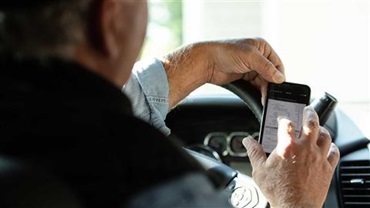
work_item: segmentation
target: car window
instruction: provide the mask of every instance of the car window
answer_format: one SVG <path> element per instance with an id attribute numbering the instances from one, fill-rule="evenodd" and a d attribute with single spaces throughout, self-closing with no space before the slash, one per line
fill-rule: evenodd
<path id="1" fill-rule="evenodd" d="M 370 119 L 369 51 L 369 17 L 369 1 L 365 0 L 242 0 L 235 1 L 197 0 L 172 1 L 168 0 L 149 0 L 149 24 L 147 36 L 142 56 L 157 56 L 165 53 L 180 45 L 196 41 L 225 38 L 254 37 L 262 37 L 270 43 L 280 56 L 285 66 L 287 81 L 304 83 L 310 85 L 313 98 L 326 91 L 338 99 L 338 106 L 352 118 L 368 137 L 370 134 L 370 130 L 367 125 Z M 223 89 L 214 86 L 206 85 L 193 93 L 229 93 Z"/>

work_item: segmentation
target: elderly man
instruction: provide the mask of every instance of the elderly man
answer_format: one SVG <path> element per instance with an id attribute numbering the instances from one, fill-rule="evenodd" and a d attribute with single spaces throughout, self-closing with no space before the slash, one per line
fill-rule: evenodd
<path id="1" fill-rule="evenodd" d="M 260 89 L 264 97 L 267 82 L 280 83 L 284 81 L 284 70 L 282 62 L 268 43 L 262 39 L 238 39 L 203 42 L 186 45 L 165 56 L 135 63 L 144 40 L 147 21 L 147 1 L 141 0 L 0 0 L 0 72 L 0 115 L 0 154 L 38 166 L 54 175 L 63 182 L 80 207 L 114 207 L 135 206 L 131 202 L 143 192 L 160 190 L 164 186 L 171 190 L 171 197 L 158 198 L 156 203 L 150 200 L 144 201 L 144 206 L 177 207 L 229 207 L 227 200 L 212 184 L 212 176 L 206 174 L 201 166 L 174 141 L 166 137 L 169 131 L 164 124 L 165 114 L 192 91 L 205 83 L 224 84 L 239 79 L 244 79 Z M 243 140 L 254 170 L 254 178 L 272 207 L 319 207 L 323 204 L 339 155 L 338 149 L 332 144 L 330 136 L 324 128 L 319 126 L 317 115 L 311 107 L 304 110 L 304 130 L 299 140 L 295 139 L 290 120 L 285 119 L 279 120 L 278 149 L 267 158 L 260 145 L 252 139 Z M 295 165 L 288 162 L 295 155 Z"/>

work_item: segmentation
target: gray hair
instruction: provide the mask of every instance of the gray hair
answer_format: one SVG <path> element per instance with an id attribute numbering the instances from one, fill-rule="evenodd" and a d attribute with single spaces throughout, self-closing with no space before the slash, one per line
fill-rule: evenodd
<path id="1" fill-rule="evenodd" d="M 39 55 L 43 54 L 54 53 L 76 42 L 81 40 L 88 27 L 87 23 L 89 18 L 92 18 L 91 15 L 92 0 L 60 0 L 41 6 L 36 6 L 32 8 L 28 8 L 2 12 L 0 16 L 0 50 L 5 48 L 23 55 Z"/>

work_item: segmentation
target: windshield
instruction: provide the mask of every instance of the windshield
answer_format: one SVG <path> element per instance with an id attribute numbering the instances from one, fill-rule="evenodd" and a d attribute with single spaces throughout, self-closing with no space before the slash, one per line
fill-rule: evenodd
<path id="1" fill-rule="evenodd" d="M 157 0 L 150 0 L 149 5 L 149 21 L 147 37 L 142 56 L 159 56 L 183 44 L 204 40 L 219 39 L 223 38 L 260 37 L 266 39 L 280 56 L 285 66 L 287 81 L 308 84 L 312 89 L 312 99 L 325 91 L 338 99 L 338 106 L 353 119 L 365 134 L 369 136 L 370 130 L 368 124 L 370 120 L 369 60 L 369 1 L 365 0 L 238 0 L 225 1 L 211 0 L 185 0 L 181 1 Z M 206 85 L 191 94 L 222 94 L 230 92 L 218 87 Z"/>

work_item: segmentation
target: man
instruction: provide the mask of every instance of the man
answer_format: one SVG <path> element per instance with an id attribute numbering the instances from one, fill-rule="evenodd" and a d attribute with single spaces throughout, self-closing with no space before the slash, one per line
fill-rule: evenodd
<path id="1" fill-rule="evenodd" d="M 192 91 L 205 83 L 223 84 L 239 79 L 244 79 L 259 88 L 264 97 L 267 82 L 284 82 L 284 68 L 278 56 L 266 41 L 259 39 L 241 39 L 194 43 L 180 48 L 161 59 L 154 59 L 148 62 L 138 62 L 132 75 L 131 71 L 137 58 L 144 39 L 147 21 L 147 2 L 139 0 L 0 0 L 1 21 L 0 26 L 1 53 L 0 72 L 1 95 L 0 154 L 38 166 L 53 174 L 65 184 L 81 207 L 112 207 L 133 206 L 132 202 L 144 192 L 163 188 L 169 190 L 174 198 L 161 197 L 162 202 L 144 201 L 145 206 L 155 205 L 169 207 L 202 207 L 230 206 L 223 196 L 212 185 L 212 176 L 207 176 L 201 166 L 180 147 L 164 135 L 169 132 L 163 121 L 167 112 Z M 332 175 L 339 158 L 339 150 L 332 144 L 328 132 L 319 125 L 316 113 L 309 107 L 304 110 L 303 132 L 299 140 L 295 139 L 291 121 L 284 119 L 279 120 L 278 148 L 267 158 L 257 141 L 249 139 L 243 140 L 254 170 L 253 177 L 273 207 L 319 207 L 323 204 Z M 134 118 L 133 113 L 142 119 Z"/>

